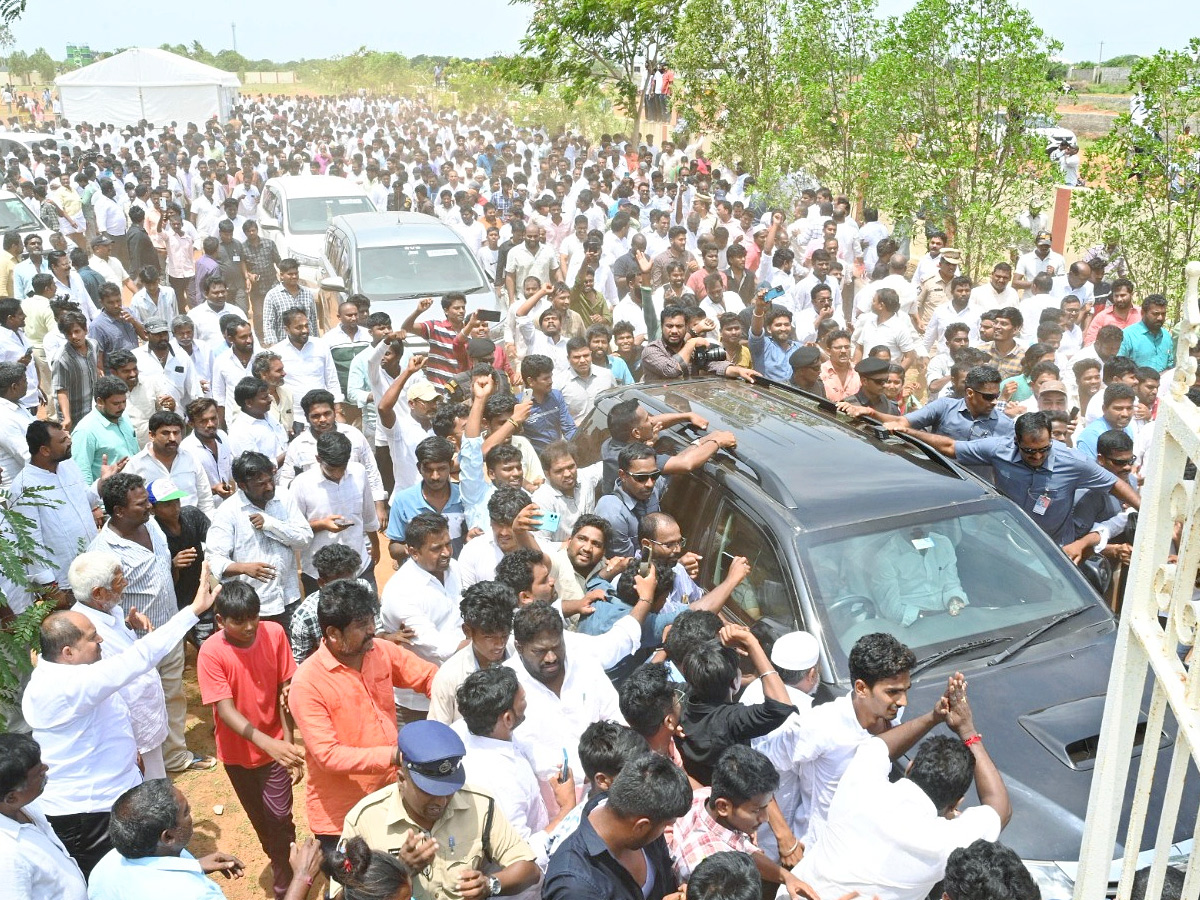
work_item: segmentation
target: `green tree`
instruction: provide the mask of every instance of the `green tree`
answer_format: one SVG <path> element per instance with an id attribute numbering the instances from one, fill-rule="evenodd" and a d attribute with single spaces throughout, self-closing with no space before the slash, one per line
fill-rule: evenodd
<path id="1" fill-rule="evenodd" d="M 38 645 L 38 632 L 41 621 L 55 609 L 52 599 L 43 595 L 35 596 L 32 603 L 20 613 L 13 617 L 10 606 L 13 591 L 26 592 L 29 588 L 28 570 L 47 566 L 46 553 L 74 555 L 83 551 L 83 547 L 51 548 L 38 545 L 33 538 L 33 521 L 19 510 L 23 507 L 47 507 L 55 504 L 45 498 L 43 488 L 29 488 L 13 502 L 0 507 L 0 530 L 4 537 L 0 541 L 0 682 L 0 731 L 4 728 L 7 718 L 18 703 L 21 683 L 32 670 L 32 654 Z"/>
<path id="2" fill-rule="evenodd" d="M 533 7 L 530 24 L 520 44 L 521 54 L 504 63 L 502 71 L 513 83 L 541 92 L 548 84 L 562 87 L 562 99 L 568 103 L 609 91 L 633 122 L 632 132 L 639 132 L 644 92 L 649 76 L 673 42 L 678 4 L 675 0 L 509 0 Z"/>
<path id="3" fill-rule="evenodd" d="M 30 62 L 29 54 L 23 51 L 18 50 L 12 52 L 8 57 L 7 65 L 10 75 L 16 78 L 22 78 L 33 73 L 34 69 Z"/>
<path id="4" fill-rule="evenodd" d="M 1118 116 L 1111 132 L 1088 149 L 1084 163 L 1084 177 L 1093 190 L 1074 193 L 1072 209 L 1080 226 L 1076 233 L 1081 247 L 1104 239 L 1119 242 L 1133 279 L 1142 294 L 1159 292 L 1177 304 L 1184 292 L 1183 266 L 1200 251 L 1200 143 L 1187 127 L 1200 116 L 1200 38 L 1193 38 L 1185 51 L 1161 50 L 1152 57 L 1140 59 L 1133 67 L 1130 82 L 1141 87 L 1139 102 L 1145 117 L 1128 112 Z"/>
<path id="5" fill-rule="evenodd" d="M 1045 77 L 1051 57 L 1060 47 L 1035 25 L 1031 13 L 1007 0 L 919 0 L 907 14 L 883 24 L 875 58 L 864 76 L 866 122 L 848 122 L 848 127 L 861 127 L 881 145 L 865 187 L 867 200 L 892 212 L 897 222 L 909 221 L 914 212 L 924 211 L 928 222 L 944 228 L 964 255 L 965 271 L 975 277 L 1005 255 L 1016 239 L 1014 217 L 1032 194 L 1048 183 L 1052 172 L 1041 139 L 1031 134 L 1028 124 L 1036 118 L 1054 116 L 1055 87 Z"/>
<path id="6" fill-rule="evenodd" d="M 770 167 L 778 168 L 784 128 L 797 117 L 796 77 L 785 66 L 780 52 L 784 29 L 777 4 L 762 0 L 689 0 L 681 11 L 677 31 L 678 39 L 670 57 L 676 77 L 672 90 L 675 108 L 691 127 L 712 135 L 714 155 L 738 163 L 757 176 Z"/>
<path id="7" fill-rule="evenodd" d="M 37 73 L 43 83 L 52 83 L 57 73 L 57 64 L 44 48 L 38 47 L 29 58 L 29 63 L 32 70 Z"/>

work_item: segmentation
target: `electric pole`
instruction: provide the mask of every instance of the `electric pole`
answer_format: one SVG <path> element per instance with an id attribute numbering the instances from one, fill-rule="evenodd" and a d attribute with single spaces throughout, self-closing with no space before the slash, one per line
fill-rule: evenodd
<path id="1" fill-rule="evenodd" d="M 237 52 L 236 33 L 236 23 L 231 23 L 232 41 L 232 49 L 235 54 Z"/>

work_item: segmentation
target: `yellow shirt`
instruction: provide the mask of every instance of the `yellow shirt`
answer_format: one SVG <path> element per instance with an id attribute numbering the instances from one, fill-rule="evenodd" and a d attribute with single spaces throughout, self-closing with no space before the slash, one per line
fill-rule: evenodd
<path id="1" fill-rule="evenodd" d="M 465 786 L 454 794 L 445 811 L 430 833 L 438 844 L 437 854 L 429 867 L 413 873 L 413 900 L 461 900 L 456 886 L 459 873 L 470 870 L 483 871 L 486 863 L 491 862 L 502 868 L 522 860 L 535 861 L 534 853 L 509 822 L 497 804 L 486 794 Z M 372 849 L 397 856 L 406 832 L 424 832 L 422 828 L 413 821 L 405 808 L 395 784 L 367 796 L 352 808 L 345 818 L 342 838 L 361 836 Z M 483 828 L 489 804 L 494 804 L 489 839 L 490 854 L 484 858 Z"/>
<path id="2" fill-rule="evenodd" d="M 14 297 L 14 279 L 13 272 L 20 260 L 19 256 L 15 257 L 9 252 L 5 250 L 0 250 L 0 296 Z"/>

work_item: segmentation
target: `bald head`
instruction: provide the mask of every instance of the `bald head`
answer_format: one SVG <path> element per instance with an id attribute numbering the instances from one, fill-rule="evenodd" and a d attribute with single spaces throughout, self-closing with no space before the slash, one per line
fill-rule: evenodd
<path id="1" fill-rule="evenodd" d="M 889 273 L 896 274 L 905 274 L 908 266 L 908 258 L 900 253 L 895 253 L 890 259 L 888 263 Z"/>
<path id="2" fill-rule="evenodd" d="M 86 617 L 79 613 L 70 611 L 53 612 L 41 623 L 39 635 L 41 656 L 49 662 L 61 662 L 63 650 L 79 643 L 84 638 L 84 632 L 90 624 Z"/>

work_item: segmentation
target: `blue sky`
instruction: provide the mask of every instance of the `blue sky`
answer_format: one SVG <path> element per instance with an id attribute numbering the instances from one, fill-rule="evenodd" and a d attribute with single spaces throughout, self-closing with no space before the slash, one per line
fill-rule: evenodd
<path id="1" fill-rule="evenodd" d="M 287 0 L 275 3 L 248 3 L 243 0 L 209 0 L 201 4 L 126 4 L 119 13 L 89 0 L 30 0 L 29 9 L 13 29 L 18 48 L 29 51 L 44 45 L 55 58 L 64 58 L 66 43 L 87 44 L 100 51 L 125 46 L 199 42 L 214 52 L 232 46 L 230 23 L 237 23 L 237 49 L 248 57 L 281 59 L 347 54 L 362 45 L 414 55 L 425 53 L 475 57 L 514 51 L 528 21 L 528 6 L 497 0 L 453 0 L 445 4 L 407 1 L 343 6 L 324 0 Z M 1128 53 L 1150 54 L 1162 46 L 1180 47 L 1189 36 L 1200 36 L 1200 4 L 1163 0 L 1142 0 L 1133 7 L 1123 0 L 1092 0 L 1088 4 L 1019 0 L 1033 10 L 1037 23 L 1064 44 L 1064 58 L 1096 60 L 1103 40 L 1105 57 Z M 881 14 L 894 14 L 911 6 L 911 0 L 880 0 Z"/>

